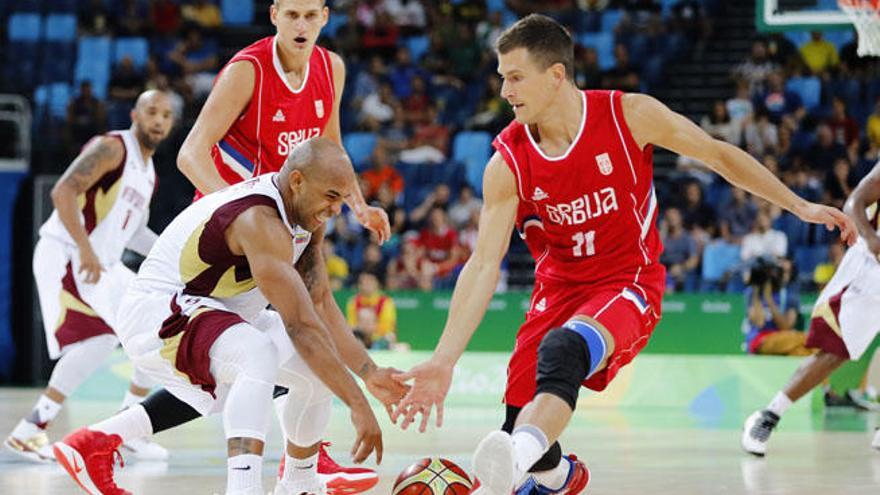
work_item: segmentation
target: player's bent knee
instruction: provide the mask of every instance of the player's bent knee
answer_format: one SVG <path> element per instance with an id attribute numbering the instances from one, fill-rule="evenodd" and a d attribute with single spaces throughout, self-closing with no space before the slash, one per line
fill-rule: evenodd
<path id="1" fill-rule="evenodd" d="M 562 398 L 574 411 L 581 382 L 595 371 L 604 358 L 607 347 L 601 334 L 594 326 L 581 320 L 571 320 L 562 327 L 551 330 L 543 339 L 538 350 L 537 393 L 546 393 Z"/>

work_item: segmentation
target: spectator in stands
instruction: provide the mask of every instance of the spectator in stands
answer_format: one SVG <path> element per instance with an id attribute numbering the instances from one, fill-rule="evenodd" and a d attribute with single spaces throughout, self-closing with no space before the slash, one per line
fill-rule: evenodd
<path id="1" fill-rule="evenodd" d="M 579 44 L 575 46 L 575 64 L 574 68 L 575 74 L 575 80 L 578 87 L 585 89 L 596 89 L 602 87 L 602 72 L 599 66 L 598 58 L 598 54 L 595 48 L 591 47 L 584 47 Z"/>
<path id="2" fill-rule="evenodd" d="M 433 287 L 433 277 L 436 267 L 424 255 L 424 249 L 413 238 L 402 243 L 400 256 L 389 264 L 387 272 L 387 287 L 391 290 L 416 289 L 429 292 Z"/>
<path id="3" fill-rule="evenodd" d="M 502 21 L 502 13 L 499 9 L 489 13 L 487 17 L 480 21 L 476 27 L 476 37 L 481 49 L 485 51 L 489 51 L 494 50 L 495 42 L 504 28 Z"/>
<path id="4" fill-rule="evenodd" d="M 374 274 L 378 278 L 381 283 L 385 283 L 386 265 L 385 260 L 381 249 L 377 243 L 371 240 L 366 246 L 363 251 L 363 257 L 361 265 L 357 274 L 368 273 Z"/>
<path id="5" fill-rule="evenodd" d="M 383 244 L 383 248 L 387 245 L 391 248 L 395 248 L 399 240 L 399 236 L 403 234 L 406 224 L 406 213 L 404 209 L 397 205 L 395 198 L 395 194 L 392 190 L 390 184 L 386 182 L 379 187 L 375 198 L 373 204 L 383 209 L 388 214 L 391 231 L 391 238 Z"/>
<path id="6" fill-rule="evenodd" d="M 425 256 L 437 267 L 434 276 L 434 288 L 452 288 L 460 268 L 465 261 L 462 249 L 459 243 L 457 231 L 450 226 L 447 212 L 443 207 L 433 207 L 430 212 L 426 227 L 422 229 L 419 235 L 419 244 L 425 248 Z"/>
<path id="7" fill-rule="evenodd" d="M 335 245 L 331 239 L 325 238 L 322 246 L 323 254 L 330 283 L 331 289 L 335 291 L 341 289 L 344 285 L 349 275 L 349 269 L 348 262 L 335 252 Z"/>
<path id="8" fill-rule="evenodd" d="M 109 94 L 110 98 L 119 102 L 133 105 L 138 96 L 144 90 L 143 75 L 136 70 L 133 61 L 129 56 L 124 56 L 115 69 L 109 83 Z"/>
<path id="9" fill-rule="evenodd" d="M 813 74 L 817 75 L 821 75 L 834 68 L 839 64 L 839 57 L 837 49 L 835 45 L 823 39 L 823 33 L 819 31 L 812 31 L 810 40 L 800 47 L 800 53 L 804 62 Z"/>
<path id="10" fill-rule="evenodd" d="M 106 4 L 103 0 L 91 0 L 87 2 L 79 2 L 77 23 L 79 28 L 83 34 L 94 36 L 98 36 L 108 33 L 110 14 Z"/>
<path id="11" fill-rule="evenodd" d="M 149 14 L 146 3 L 138 0 L 121 0 L 115 9 L 113 24 L 115 28 L 115 34 L 118 36 L 142 36 L 146 29 L 146 24 Z"/>
<path id="12" fill-rule="evenodd" d="M 664 247 L 660 261 L 667 269 L 667 279 L 666 286 L 668 291 L 682 291 L 691 292 L 696 290 L 699 276 L 697 271 L 700 261 L 700 254 L 697 242 L 684 227 L 681 213 L 675 206 L 666 210 L 660 226 L 660 232 Z"/>
<path id="13" fill-rule="evenodd" d="M 795 92 L 787 90 L 785 86 L 785 79 L 780 71 L 774 71 L 768 75 L 765 89 L 757 92 L 755 96 L 755 105 L 766 110 L 770 121 L 774 124 L 779 125 L 783 117 L 789 115 L 795 115 L 799 121 L 805 113 L 801 97 Z"/>
<path id="14" fill-rule="evenodd" d="M 847 147 L 853 149 L 853 154 L 859 143 L 859 135 L 860 131 L 858 123 L 848 114 L 846 102 L 842 98 L 835 96 L 832 100 L 832 108 L 831 113 L 825 122 L 831 129 L 835 141 Z"/>
<path id="15" fill-rule="evenodd" d="M 67 151 L 69 156 L 75 156 L 86 142 L 93 136 L 102 133 L 106 127 L 106 114 L 103 102 L 94 96 L 91 82 L 87 80 L 81 82 L 78 94 L 71 99 L 67 107 L 66 133 Z"/>
<path id="16" fill-rule="evenodd" d="M 880 152 L 880 96 L 876 99 L 873 113 L 868 117 L 866 125 L 866 136 L 868 141 L 869 149 L 868 155 L 872 158 L 877 157 Z"/>
<path id="17" fill-rule="evenodd" d="M 849 159 L 845 157 L 841 157 L 836 159 L 825 177 L 823 203 L 842 208 L 845 202 L 850 195 L 857 184 L 858 180 Z"/>
<path id="18" fill-rule="evenodd" d="M 193 23 L 204 29 L 211 29 L 216 28 L 222 25 L 222 16 L 219 7 L 213 3 L 206 0 L 193 0 L 184 4 L 181 9 L 182 17 L 185 21 Z"/>
<path id="19" fill-rule="evenodd" d="M 379 134 L 378 142 L 381 142 L 389 152 L 396 155 L 409 146 L 410 136 L 410 129 L 406 122 L 404 113 L 402 108 L 399 107 L 394 110 L 394 114 L 391 123 L 382 128 Z"/>
<path id="20" fill-rule="evenodd" d="M 714 237 L 717 230 L 716 221 L 716 214 L 714 209 L 704 201 L 703 190 L 699 182 L 691 180 L 685 183 L 683 194 L 684 201 L 679 205 L 678 209 L 682 217 L 684 226 L 700 244 L 704 244 L 708 242 L 709 238 Z"/>
<path id="21" fill-rule="evenodd" d="M 469 258 L 471 254 L 475 251 L 478 233 L 480 210 L 472 210 L 470 216 L 465 224 L 459 230 L 459 236 L 460 244 L 463 249 L 465 259 Z"/>
<path id="22" fill-rule="evenodd" d="M 767 111 L 762 107 L 757 110 L 752 120 L 745 123 L 743 134 L 744 134 L 746 149 L 752 156 L 759 157 L 769 153 L 775 152 L 779 146 L 779 130 L 777 126 L 771 122 Z"/>
<path id="23" fill-rule="evenodd" d="M 201 30 L 194 26 L 187 28 L 184 39 L 180 41 L 169 55 L 169 59 L 175 64 L 192 92 L 192 96 L 197 99 L 205 97 L 211 90 L 218 68 L 218 58 L 216 46 L 204 41 Z"/>
<path id="24" fill-rule="evenodd" d="M 433 190 L 429 193 L 419 205 L 410 212 L 409 219 L 412 228 L 419 230 L 423 227 L 423 223 L 428 216 L 431 210 L 438 207 L 447 210 L 450 205 L 450 190 L 447 184 L 436 184 Z"/>
<path id="25" fill-rule="evenodd" d="M 769 59 L 789 72 L 794 68 L 801 67 L 803 63 L 798 48 L 782 33 L 772 33 L 766 38 Z"/>
<path id="26" fill-rule="evenodd" d="M 753 41 L 750 57 L 744 62 L 733 69 L 732 73 L 734 77 L 743 79 L 748 81 L 751 93 L 754 94 L 764 89 L 764 83 L 769 74 L 777 70 L 778 66 L 768 58 L 767 46 L 765 42 L 761 40 Z"/>
<path id="27" fill-rule="evenodd" d="M 412 56 L 408 48 L 404 47 L 399 47 L 396 52 L 395 57 L 395 62 L 391 67 L 388 75 L 388 79 L 392 86 L 393 91 L 397 99 L 404 101 L 413 93 L 414 79 L 418 77 L 425 77 L 424 73 L 412 60 Z M 423 81 L 423 92 L 427 93 L 427 88 Z"/>
<path id="28" fill-rule="evenodd" d="M 478 130 L 484 130 L 494 135 L 499 133 L 510 121 L 513 117 L 512 109 L 506 99 L 500 97 L 501 79 L 497 74 L 487 74 L 485 78 L 485 82 L 483 94 L 477 107 L 477 112 L 466 122 L 465 127 L 469 129 Z"/>
<path id="29" fill-rule="evenodd" d="M 735 96 L 726 101 L 726 108 L 731 120 L 742 129 L 745 122 L 751 118 L 754 112 L 754 108 L 751 97 L 749 85 L 747 81 L 740 79 L 736 81 L 736 87 Z"/>
<path id="30" fill-rule="evenodd" d="M 360 119 L 361 125 L 364 129 L 376 132 L 385 124 L 391 121 L 397 108 L 400 107 L 400 103 L 394 96 L 391 85 L 386 82 L 382 82 L 378 93 L 373 93 L 366 96 L 360 109 Z"/>
<path id="31" fill-rule="evenodd" d="M 813 275 L 813 281 L 816 285 L 818 290 L 822 291 L 831 279 L 840 263 L 845 253 L 845 249 L 842 243 L 838 242 L 833 242 L 828 247 L 828 259 L 818 264 L 815 269 Z"/>
<path id="32" fill-rule="evenodd" d="M 459 191 L 459 195 L 455 202 L 449 207 L 449 217 L 451 225 L 457 230 L 461 230 L 470 220 L 474 212 L 479 213 L 482 207 L 482 201 L 475 197 L 473 189 L 468 185 L 463 185 Z"/>
<path id="33" fill-rule="evenodd" d="M 375 349 L 389 349 L 396 341 L 397 319 L 396 307 L 393 299 L 382 292 L 379 280 L 374 273 L 364 272 L 358 276 L 357 293 L 349 298 L 346 305 L 346 314 L 349 325 L 363 331 L 371 345 L 369 347 Z M 358 315 L 365 310 L 374 316 L 365 320 L 375 325 L 358 325 Z"/>
<path id="34" fill-rule="evenodd" d="M 800 307 L 800 296 L 796 286 L 791 283 L 793 267 L 789 260 L 784 259 L 774 264 L 779 268 L 757 268 L 763 271 L 773 270 L 775 275 L 763 277 L 775 279 L 761 284 L 750 284 L 745 291 L 747 306 L 747 323 L 746 346 L 747 352 L 756 354 L 802 356 L 811 354 L 816 351 L 806 348 L 806 334 L 795 329 Z M 771 263 L 763 266 L 774 266 Z"/>
<path id="35" fill-rule="evenodd" d="M 402 105 L 406 121 L 415 124 L 425 121 L 428 117 L 427 113 L 431 103 L 427 93 L 427 86 L 424 78 L 418 75 L 414 75 L 410 84 L 411 88 L 410 94 L 404 100 Z"/>
<path id="36" fill-rule="evenodd" d="M 171 0 L 150 0 L 150 24 L 156 33 L 162 35 L 169 35 L 177 32 L 180 27 L 182 21 L 179 7 L 175 1 Z"/>
<path id="37" fill-rule="evenodd" d="M 385 11 L 389 13 L 393 20 L 400 30 L 402 35 L 417 35 L 423 33 L 427 26 L 427 14 L 421 0 L 384 0 L 382 4 Z"/>
<path id="38" fill-rule="evenodd" d="M 363 192 L 366 200 L 371 201 L 375 199 L 381 186 L 388 186 L 395 197 L 402 193 L 404 186 L 404 182 L 403 178 L 393 165 L 384 144 L 378 141 L 371 156 L 371 168 L 361 173 L 361 178 L 365 186 Z"/>
<path id="39" fill-rule="evenodd" d="M 712 31 L 712 24 L 709 19 L 705 9 L 704 2 L 697 0 L 681 0 L 673 5 L 670 22 L 673 30 L 683 33 L 687 38 L 689 42 L 696 44 L 694 48 L 697 53 L 702 53 L 705 47 L 706 42 L 711 37 Z"/>
<path id="40" fill-rule="evenodd" d="M 709 135 L 734 145 L 739 146 L 741 139 L 741 127 L 731 119 L 726 106 L 724 100 L 716 100 L 713 105 L 712 114 L 702 117 L 701 126 Z"/>
<path id="41" fill-rule="evenodd" d="M 457 26 L 458 31 L 454 42 L 450 45 L 449 50 L 450 59 L 453 69 L 453 74 L 462 79 L 468 79 L 477 74 L 482 60 L 482 53 L 474 37 L 474 33 L 473 28 L 469 25 L 462 23 Z"/>
<path id="42" fill-rule="evenodd" d="M 831 168 L 836 159 L 847 157 L 847 151 L 843 144 L 836 141 L 830 126 L 824 123 L 817 125 L 816 132 L 816 142 L 808 149 L 805 158 L 813 173 L 820 177 L 824 177 Z"/>
<path id="43" fill-rule="evenodd" d="M 400 161 L 417 164 L 422 163 L 438 164 L 446 161 L 448 156 L 450 137 L 450 130 L 449 126 L 441 123 L 438 118 L 438 113 L 435 106 L 429 104 L 425 119 L 416 125 L 408 149 L 403 150 L 400 154 Z"/>
<path id="44" fill-rule="evenodd" d="M 363 34 L 361 41 L 361 46 L 363 53 L 369 54 L 373 54 L 377 53 L 387 59 L 396 51 L 400 32 L 392 17 L 386 12 L 380 9 L 376 12 L 374 25 L 367 28 Z"/>
<path id="45" fill-rule="evenodd" d="M 747 234 L 752 230 L 752 226 L 757 215 L 757 207 L 751 197 L 744 190 L 734 187 L 730 189 L 731 193 L 731 198 L 725 205 L 720 208 L 720 215 L 722 236 L 732 242 L 738 243 Z"/>
<path id="46" fill-rule="evenodd" d="M 757 214 L 753 227 L 751 232 L 744 236 L 742 240 L 741 258 L 747 265 L 753 262 L 758 258 L 764 258 L 772 260 L 782 259 L 786 255 L 788 247 L 788 240 L 784 233 L 778 230 L 773 229 L 771 216 L 767 209 L 761 209 Z"/>
<path id="47" fill-rule="evenodd" d="M 623 43 L 618 43 L 614 48 L 615 66 L 602 74 L 602 87 L 609 89 L 618 89 L 624 91 L 632 92 L 639 91 L 640 80 L 639 75 L 639 70 L 631 63 L 628 50 Z"/>
<path id="48" fill-rule="evenodd" d="M 380 88 L 380 84 L 382 80 L 386 75 L 387 69 L 383 60 L 380 56 L 375 55 L 370 57 L 367 69 L 359 71 L 354 81 L 352 92 L 352 107 L 360 109 L 365 99 L 370 95 L 377 94 Z"/>
<path id="49" fill-rule="evenodd" d="M 356 2 L 355 18 L 358 25 L 364 30 L 370 29 L 374 27 L 377 21 L 379 14 L 382 10 L 382 0 L 365 0 Z"/>

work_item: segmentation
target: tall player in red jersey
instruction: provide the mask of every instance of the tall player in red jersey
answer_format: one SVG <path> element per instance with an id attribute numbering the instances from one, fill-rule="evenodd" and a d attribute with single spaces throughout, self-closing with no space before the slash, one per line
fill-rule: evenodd
<path id="1" fill-rule="evenodd" d="M 329 11 L 323 0 L 275 0 L 270 8 L 271 23 L 277 27 L 277 35 L 264 38 L 239 51 L 221 71 L 210 94 L 178 155 L 178 167 L 197 189 L 196 198 L 249 178 L 280 170 L 292 147 L 312 137 L 326 136 L 341 145 L 340 104 L 345 78 L 345 64 L 337 54 L 316 45 L 319 33 L 328 20 Z M 318 471 L 331 493 L 356 493 L 370 488 L 378 482 L 376 472 L 365 468 L 344 468 L 335 463 L 321 445 L 299 450 L 293 456 L 305 458 L 304 465 L 317 463 Z M 377 234 L 381 243 L 390 236 L 390 226 L 384 210 L 366 205 L 361 191 L 357 187 L 355 194 L 345 199 L 360 221 Z M 348 367 L 365 380 L 376 367 L 353 336 L 350 342 L 335 342 Z M 331 309 L 328 324 L 346 324 L 342 313 Z M 309 462 L 315 452 L 320 453 L 317 462 Z M 286 456 L 282 460 L 281 472 L 285 472 Z M 283 389 L 278 394 L 280 403 L 284 400 Z"/>
<path id="2" fill-rule="evenodd" d="M 516 119 L 492 143 L 497 151 L 488 163 L 484 177 L 484 201 L 475 251 L 465 266 L 456 285 L 446 325 L 432 358 L 398 377 L 401 381 L 414 380 L 412 389 L 393 416 L 407 428 L 421 412 L 421 431 L 425 428 L 433 407 L 437 407 L 437 426 L 442 424 L 444 399 L 449 389 L 453 368 L 482 319 L 494 291 L 511 228 L 517 227 L 536 259 L 536 281 L 530 306 L 510 360 L 506 393 L 507 417 L 502 430 L 486 436 L 475 451 L 473 469 L 482 486 L 473 493 L 483 495 L 580 493 L 588 483 L 589 471 L 574 456 L 562 457 L 557 440 L 572 416 L 581 385 L 600 392 L 646 344 L 660 316 L 665 270 L 658 260 L 663 248 L 655 225 L 658 207 L 652 183 L 652 144 L 701 160 L 733 184 L 777 204 L 803 220 L 841 229 L 842 237 L 852 243 L 857 233 L 853 224 L 841 211 L 805 201 L 786 188 L 772 173 L 739 148 L 712 138 L 690 121 L 649 96 L 611 91 L 580 91 L 573 82 L 573 42 L 566 30 L 550 18 L 533 14 L 515 23 L 497 39 L 498 70 L 504 79 L 501 95 L 513 105 Z"/>

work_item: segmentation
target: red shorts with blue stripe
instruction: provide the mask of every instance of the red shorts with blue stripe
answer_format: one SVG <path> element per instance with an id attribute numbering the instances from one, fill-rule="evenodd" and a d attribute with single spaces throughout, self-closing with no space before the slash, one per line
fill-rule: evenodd
<path id="1" fill-rule="evenodd" d="M 508 366 L 508 378 L 504 401 L 509 406 L 522 407 L 533 399 L 536 389 L 538 348 L 543 338 L 550 330 L 560 327 L 575 316 L 584 316 L 594 319 L 604 326 L 614 338 L 614 350 L 608 358 L 606 366 L 583 382 L 583 386 L 596 391 L 604 390 L 621 368 L 627 364 L 645 347 L 660 317 L 661 301 L 665 283 L 665 268 L 658 264 L 643 269 L 628 281 L 617 281 L 600 285 L 548 284 L 536 283 L 526 320 L 518 332 L 515 347 Z"/>

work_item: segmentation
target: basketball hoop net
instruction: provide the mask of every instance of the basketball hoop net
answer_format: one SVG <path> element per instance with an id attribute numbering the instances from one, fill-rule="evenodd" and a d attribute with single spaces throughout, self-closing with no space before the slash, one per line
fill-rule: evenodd
<path id="1" fill-rule="evenodd" d="M 857 30 L 858 34 L 858 50 L 857 52 L 860 57 L 871 56 L 880 56 L 880 0 L 838 0 L 839 7 L 849 16 Z"/>

